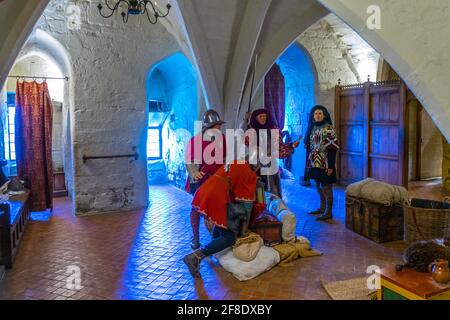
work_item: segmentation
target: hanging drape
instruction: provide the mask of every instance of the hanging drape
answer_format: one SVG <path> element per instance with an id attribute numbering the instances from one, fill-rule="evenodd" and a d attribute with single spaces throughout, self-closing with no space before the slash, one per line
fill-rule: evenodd
<path id="1" fill-rule="evenodd" d="M 283 130 L 285 123 L 285 80 L 280 68 L 277 64 L 274 64 L 268 73 L 265 78 L 264 90 L 265 102 L 265 109 L 268 110 L 273 122 L 277 127 L 278 129 Z"/>
<path id="2" fill-rule="evenodd" d="M 18 176 L 26 182 L 26 186 L 31 190 L 32 208 L 33 211 L 42 211 L 53 208 L 53 179 L 52 156 L 52 105 L 46 82 L 40 83 L 34 82 L 17 82 L 16 89 L 15 141 Z"/>

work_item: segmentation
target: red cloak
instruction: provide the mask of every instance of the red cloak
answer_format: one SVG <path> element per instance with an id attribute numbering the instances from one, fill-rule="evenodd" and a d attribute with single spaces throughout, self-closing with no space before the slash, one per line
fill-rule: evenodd
<path id="1" fill-rule="evenodd" d="M 227 228 L 227 216 L 226 205 L 228 201 L 227 196 L 227 178 L 230 177 L 231 190 L 234 195 L 236 201 L 241 201 L 252 202 L 255 200 L 257 177 L 256 173 L 252 170 L 249 164 L 239 164 L 235 163 L 231 165 L 229 172 L 225 172 L 225 166 L 221 166 L 197 191 L 192 202 L 193 208 L 202 214 L 210 221 L 219 227 L 223 228 Z"/>

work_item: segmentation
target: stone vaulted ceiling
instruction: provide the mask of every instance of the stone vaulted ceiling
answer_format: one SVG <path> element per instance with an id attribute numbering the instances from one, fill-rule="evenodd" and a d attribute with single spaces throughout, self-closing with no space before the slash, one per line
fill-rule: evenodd
<path id="1" fill-rule="evenodd" d="M 266 72 L 285 49 L 303 32 L 311 25 L 330 13 L 315 0 L 169 0 L 158 0 L 157 5 L 162 9 L 169 1 L 174 8 L 168 18 L 160 20 L 167 30 L 175 37 L 184 53 L 192 59 L 200 75 L 209 106 L 222 112 L 227 119 L 231 120 L 236 114 L 245 109 L 238 107 L 249 99 L 250 81 L 256 56 L 258 60 L 255 79 L 257 85 L 263 78 Z M 2 5 L 5 9 L 3 13 L 18 10 L 17 3 L 11 0 L 7 0 Z M 41 12 L 43 3 L 49 1 L 40 1 Z M 92 1 L 92 6 L 96 5 L 98 1 Z"/>
<path id="2" fill-rule="evenodd" d="M 178 0 L 174 2 L 180 14 L 178 18 L 182 20 L 179 24 L 185 26 L 185 36 L 188 40 L 199 71 L 210 106 L 223 112 L 228 120 L 232 120 L 245 96 L 245 92 L 249 92 L 250 74 L 256 55 L 258 59 L 255 81 L 259 83 L 269 68 L 283 51 L 303 32 L 312 24 L 327 15 L 328 11 L 314 0 L 226 0 Z"/>
<path id="3" fill-rule="evenodd" d="M 419 0 L 227 0 L 169 0 L 174 8 L 168 21 L 162 22 L 178 41 L 183 51 L 188 51 L 198 70 L 209 106 L 223 111 L 230 121 L 239 109 L 240 102 L 248 99 L 251 66 L 257 53 L 258 59 L 255 81 L 259 83 L 279 55 L 304 31 L 315 22 L 333 12 L 381 54 L 405 81 L 425 107 L 446 137 L 450 138 L 450 127 L 447 122 L 450 117 L 450 94 L 447 88 L 450 78 L 449 66 L 450 28 L 447 22 L 450 16 L 448 0 L 423 1 Z M 3 83 L 19 52 L 49 0 L 5 0 L 0 2 L 0 82 Z M 381 9 L 383 26 L 380 30 L 369 30 L 366 25 L 368 7 L 375 5 Z M 331 19 L 329 23 L 336 28 L 351 45 L 350 54 L 361 53 L 364 49 L 347 37 L 348 33 Z M 163 5 L 168 0 L 158 0 L 158 5 Z M 96 5 L 97 0 L 83 0 Z"/>

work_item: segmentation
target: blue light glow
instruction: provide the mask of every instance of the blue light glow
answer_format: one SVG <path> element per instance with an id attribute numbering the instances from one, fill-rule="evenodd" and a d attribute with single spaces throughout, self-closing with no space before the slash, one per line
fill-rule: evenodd
<path id="1" fill-rule="evenodd" d="M 294 141 L 298 139 L 300 135 L 304 135 L 307 128 L 308 119 L 308 115 L 311 109 L 315 104 L 315 72 L 308 56 L 304 49 L 295 44 L 290 46 L 276 62 L 280 67 L 285 79 L 285 95 L 286 99 L 285 103 L 286 117 L 285 126 L 284 130 L 288 130 L 291 136 Z M 306 157 L 306 153 L 303 144 L 303 139 L 300 145 L 293 155 L 292 164 L 292 172 L 297 180 L 303 177 Z"/>

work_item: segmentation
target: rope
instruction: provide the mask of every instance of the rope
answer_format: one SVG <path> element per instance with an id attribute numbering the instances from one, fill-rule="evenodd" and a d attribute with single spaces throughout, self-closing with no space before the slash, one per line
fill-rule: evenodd
<path id="1" fill-rule="evenodd" d="M 422 239 L 422 240 L 426 240 L 425 236 L 424 235 L 421 231 L 418 225 L 417 220 L 416 211 L 414 207 L 410 206 L 410 210 L 412 210 L 412 214 L 413 222 L 417 230 L 417 231 Z"/>

